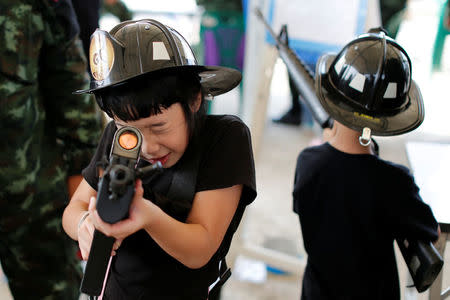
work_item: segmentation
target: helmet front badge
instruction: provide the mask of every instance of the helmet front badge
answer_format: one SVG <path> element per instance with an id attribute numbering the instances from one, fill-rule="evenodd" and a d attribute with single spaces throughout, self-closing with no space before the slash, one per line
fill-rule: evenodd
<path id="1" fill-rule="evenodd" d="M 99 31 L 93 34 L 91 41 L 89 52 L 89 56 L 91 73 L 94 78 L 99 81 L 103 80 L 107 78 L 112 68 L 114 61 L 114 51 L 113 46 L 110 40 L 103 34 Z"/>

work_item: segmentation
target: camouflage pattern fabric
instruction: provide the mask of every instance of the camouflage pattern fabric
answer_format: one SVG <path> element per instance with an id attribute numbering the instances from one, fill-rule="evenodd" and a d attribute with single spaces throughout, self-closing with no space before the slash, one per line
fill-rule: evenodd
<path id="1" fill-rule="evenodd" d="M 100 15 L 110 14 L 118 18 L 120 22 L 131 20 L 133 17 L 133 13 L 131 12 L 123 1 L 119 0 L 116 0 L 115 2 L 104 0 L 103 1 L 100 14 L 102 14 Z"/>
<path id="2" fill-rule="evenodd" d="M 89 79 L 86 69 L 86 61 L 80 41 L 77 36 L 78 29 L 70 0 L 0 0 L 0 138 L 1 142 L 0 161 L 0 260 L 15 299 L 77 299 L 79 286 L 82 274 L 76 254 L 77 244 L 64 233 L 61 223 L 62 213 L 68 202 L 66 180 L 69 175 L 80 174 L 82 168 L 88 164 L 99 139 L 101 127 L 101 116 L 95 105 L 95 101 L 91 95 L 72 95 L 73 91 L 87 88 Z"/>

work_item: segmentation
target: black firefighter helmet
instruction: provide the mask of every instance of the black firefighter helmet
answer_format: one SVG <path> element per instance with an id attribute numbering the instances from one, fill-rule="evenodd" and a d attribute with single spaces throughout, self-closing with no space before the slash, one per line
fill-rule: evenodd
<path id="1" fill-rule="evenodd" d="M 97 29 L 91 36 L 89 59 L 92 78 L 89 89 L 76 91 L 77 94 L 86 93 L 95 93 L 105 88 L 112 87 L 151 73 L 176 71 L 185 69 L 193 71 L 200 76 L 201 84 L 207 96 L 214 96 L 228 92 L 239 84 L 241 80 L 241 73 L 234 69 L 218 66 L 199 66 L 191 48 L 182 35 L 175 30 L 155 20 L 149 19 L 124 21 L 117 25 L 109 32 Z"/>
<path id="2" fill-rule="evenodd" d="M 336 120 L 346 126 L 358 131 L 369 128 L 373 135 L 386 136 L 398 135 L 414 130 L 424 121 L 424 107 L 422 98 L 419 88 L 411 78 L 411 62 L 405 50 L 394 40 L 388 37 L 381 28 L 376 28 L 350 42 L 336 55 L 326 54 L 320 57 L 316 66 L 316 78 L 315 82 L 317 95 L 324 109 Z"/>

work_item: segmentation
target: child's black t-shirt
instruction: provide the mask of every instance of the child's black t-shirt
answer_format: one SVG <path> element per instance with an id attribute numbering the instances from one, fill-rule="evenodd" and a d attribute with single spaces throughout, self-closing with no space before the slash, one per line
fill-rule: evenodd
<path id="1" fill-rule="evenodd" d="M 175 166 L 165 169 L 162 174 L 143 180 L 144 192 L 144 198 L 150 199 L 163 209 L 166 213 L 180 221 L 185 221 L 192 205 L 192 199 L 177 202 L 169 201 L 164 197 L 167 193 L 171 184 L 172 176 L 178 172 L 177 168 L 188 160 L 195 159 L 192 153 L 200 153 L 195 191 L 211 190 L 229 187 L 239 184 L 243 184 L 243 190 L 239 206 L 218 251 L 204 267 L 197 269 L 189 269 L 162 250 L 143 229 L 125 239 L 113 260 L 110 273 L 105 292 L 105 299 L 206 299 L 209 285 L 217 279 L 219 274 L 218 261 L 228 251 L 233 234 L 237 228 L 246 205 L 252 202 L 256 196 L 255 170 L 249 129 L 238 117 L 226 115 L 208 115 L 196 140 L 198 141 L 196 151 L 191 151 L 192 141 L 182 158 Z M 95 155 L 90 164 L 83 172 L 84 179 L 97 191 L 98 179 L 95 164 L 105 155 L 109 156 L 112 141 L 116 128 L 112 121 L 106 128 Z M 148 162 L 139 162 L 138 167 L 144 167 Z"/>
<path id="2" fill-rule="evenodd" d="M 430 241 L 437 239 L 437 223 L 429 207 L 420 199 L 419 190 L 407 168 L 381 159 L 373 155 L 344 153 L 327 144 L 308 148 L 301 152 L 297 162 L 293 194 L 294 210 L 299 216 L 305 249 L 308 255 L 308 260 L 303 279 L 302 299 L 400 299 L 398 276 L 393 244 L 394 238 L 401 237 Z"/>

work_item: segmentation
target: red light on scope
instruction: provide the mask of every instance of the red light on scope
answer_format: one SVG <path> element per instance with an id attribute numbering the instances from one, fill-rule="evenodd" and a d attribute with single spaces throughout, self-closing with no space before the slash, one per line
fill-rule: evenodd
<path id="1" fill-rule="evenodd" d="M 130 150 L 136 147 L 138 143 L 138 138 L 134 132 L 129 131 L 125 131 L 125 132 L 121 134 L 118 141 L 120 146 L 127 150 Z"/>

